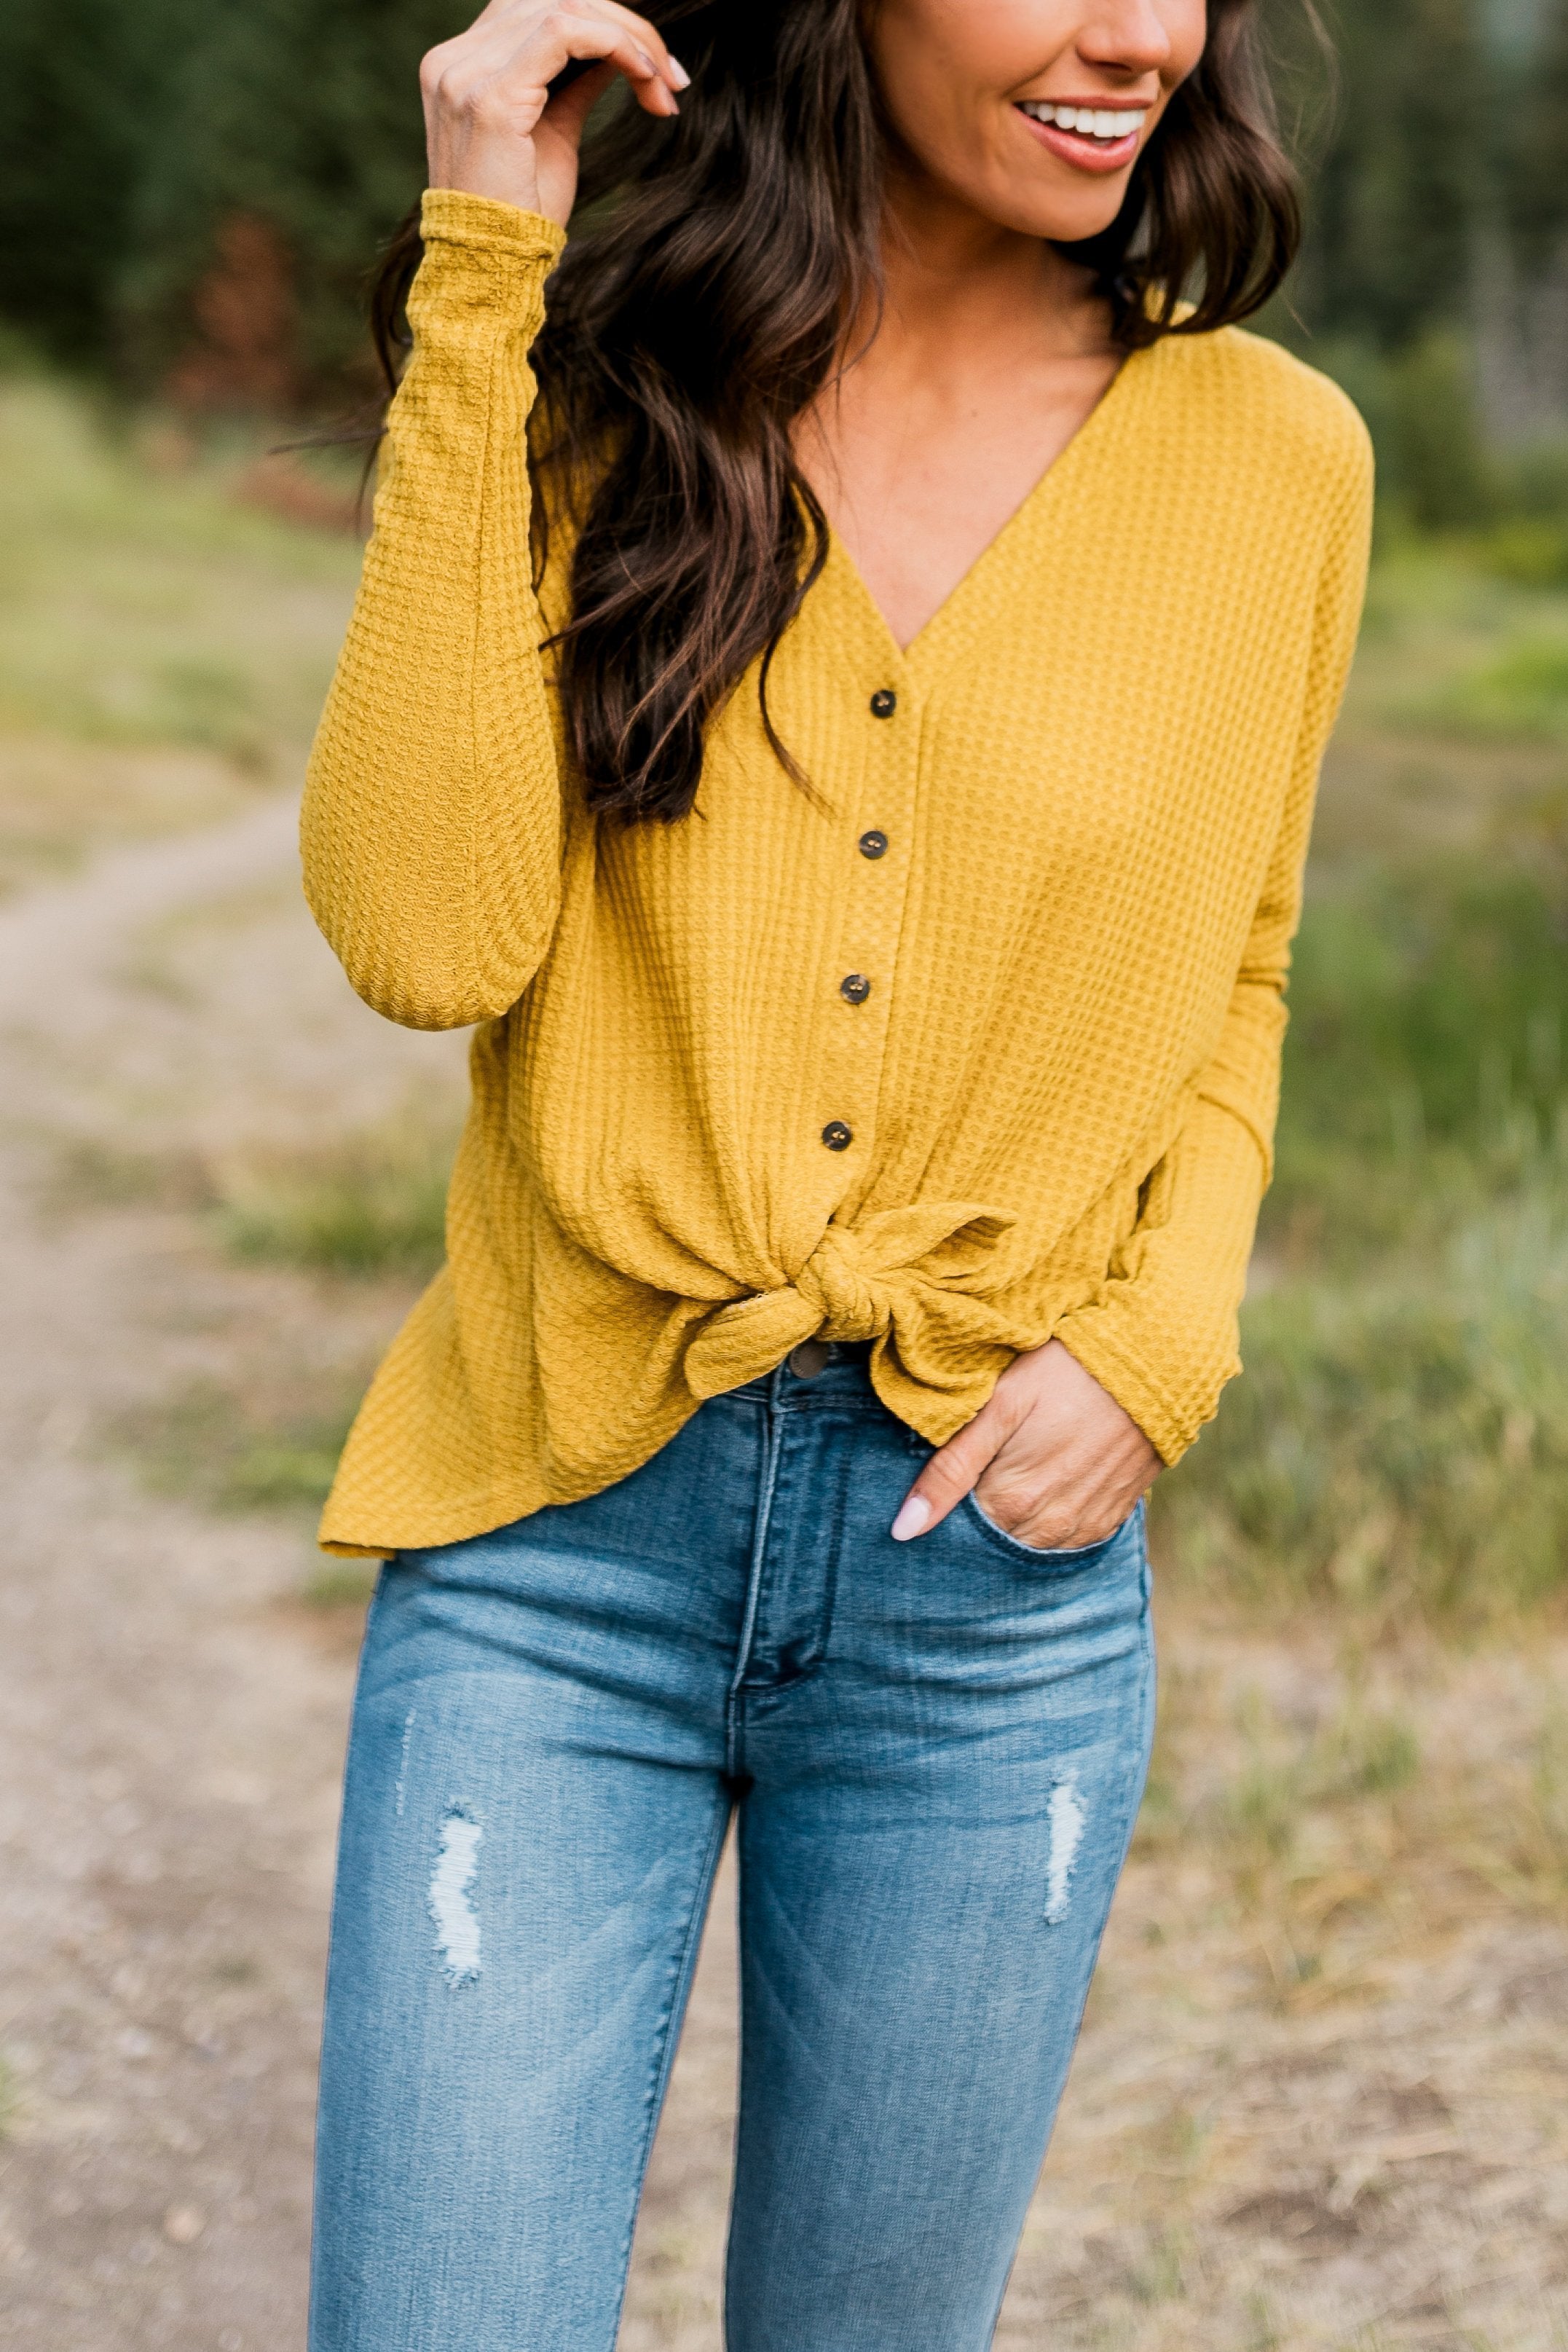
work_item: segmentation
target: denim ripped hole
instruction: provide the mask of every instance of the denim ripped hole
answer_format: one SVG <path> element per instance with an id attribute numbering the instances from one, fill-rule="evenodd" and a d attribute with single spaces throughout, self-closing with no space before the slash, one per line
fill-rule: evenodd
<path id="1" fill-rule="evenodd" d="M 1075 1785 L 1071 1780 L 1061 1781 L 1052 1790 L 1048 1807 L 1050 1843 L 1047 1873 L 1046 1923 L 1051 1926 L 1061 1924 L 1068 1915 L 1071 1875 L 1086 1823 L 1086 1811 Z"/>
<path id="2" fill-rule="evenodd" d="M 468 1894 L 476 1876 L 477 1851 L 484 1836 L 480 1824 L 466 1813 L 454 1810 L 443 1821 L 439 1850 L 429 1886 L 428 1908 L 434 1926 L 448 1983 L 455 1988 L 476 1980 L 480 1973 L 480 1925 Z"/>

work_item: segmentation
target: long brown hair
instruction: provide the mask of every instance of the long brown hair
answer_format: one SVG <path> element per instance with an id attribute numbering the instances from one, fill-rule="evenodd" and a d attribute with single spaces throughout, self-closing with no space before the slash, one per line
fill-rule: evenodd
<path id="1" fill-rule="evenodd" d="M 863 39 L 862 0 L 643 0 L 694 72 L 694 89 L 676 121 L 615 106 L 585 142 L 572 239 L 550 282 L 548 318 L 532 355 L 541 388 L 534 431 L 536 568 L 543 569 L 552 513 L 574 527 L 570 614 L 556 642 L 566 732 L 591 806 L 627 819 L 684 817 L 699 790 L 706 728 L 758 656 L 761 720 L 784 767 L 800 776 L 768 713 L 768 671 L 780 639 L 827 560 L 827 520 L 795 462 L 790 429 L 833 374 L 848 325 L 878 299 L 884 131 Z M 1208 44 L 1136 166 L 1121 215 L 1101 237 L 1061 249 L 1094 271 L 1127 351 L 1170 333 L 1203 333 L 1252 315 L 1278 289 L 1301 236 L 1296 182 L 1277 140 L 1252 0 L 1210 0 Z M 371 320 L 390 392 L 408 344 L 403 306 L 421 250 L 415 215 L 388 249 L 375 282 Z"/>

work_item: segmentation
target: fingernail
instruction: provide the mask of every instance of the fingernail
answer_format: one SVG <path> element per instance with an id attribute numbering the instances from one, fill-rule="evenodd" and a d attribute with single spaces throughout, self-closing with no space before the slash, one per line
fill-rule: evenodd
<path id="1" fill-rule="evenodd" d="M 892 1526 L 891 1534 L 894 1540 L 906 1541 L 917 1536 L 926 1526 L 932 1515 L 932 1507 L 925 1496 L 912 1493 L 904 1500 Z"/>
<path id="2" fill-rule="evenodd" d="M 668 53 L 668 78 L 677 89 L 685 89 L 691 86 L 691 76 L 673 53 Z"/>

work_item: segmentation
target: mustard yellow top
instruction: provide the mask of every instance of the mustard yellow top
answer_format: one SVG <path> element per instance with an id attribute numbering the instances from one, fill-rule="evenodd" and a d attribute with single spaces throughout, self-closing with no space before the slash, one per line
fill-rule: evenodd
<path id="1" fill-rule="evenodd" d="M 396 401 L 362 585 L 311 763 L 303 828 L 308 898 L 356 989 L 381 1013 L 418 1028 L 473 1025 L 473 1105 L 450 1192 L 447 1264 L 407 1320 L 357 1418 L 322 1524 L 329 1548 L 373 1551 L 445 1544 L 604 1487 L 651 1457 L 705 1399 L 766 1372 L 808 1335 L 875 1339 L 872 1378 L 887 1406 L 936 1444 L 975 1413 L 1013 1354 L 1058 1336 L 1175 1462 L 1238 1367 L 1236 1316 L 1271 1145 L 1287 967 L 1317 771 L 1350 659 L 1364 579 L 1371 491 L 1367 436 L 1345 398 L 1274 344 L 1237 331 L 1166 341 L 1128 359 L 1100 406 L 934 619 L 902 653 L 840 544 L 775 659 L 770 707 L 816 793 L 791 782 L 765 743 L 751 677 L 711 730 L 697 814 L 672 826 L 596 822 L 565 765 L 538 644 L 563 610 L 557 561 L 537 603 L 529 576 L 528 352 L 561 235 L 546 220 L 449 191 L 425 197 L 426 255 L 410 304 L 415 347 Z"/>

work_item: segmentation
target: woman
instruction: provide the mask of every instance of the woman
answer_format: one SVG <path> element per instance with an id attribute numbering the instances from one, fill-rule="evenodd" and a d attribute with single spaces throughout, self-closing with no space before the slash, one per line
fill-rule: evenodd
<path id="1" fill-rule="evenodd" d="M 399 1337 L 352 1433 L 322 1530 L 332 1548 L 385 1555 L 355 1706 L 325 2036 L 314 2318 L 315 2352 L 606 2352 L 613 2341 L 637 2199 L 722 1839 L 737 1813 L 745 2028 L 727 2323 L 732 2352 L 966 2352 L 988 2341 L 1067 2065 L 1146 1767 L 1153 1681 L 1141 1496 L 1197 1435 L 1235 1366 L 1235 1316 L 1270 1149 L 1286 971 L 1315 775 L 1355 631 L 1370 501 L 1365 436 L 1337 392 L 1235 324 L 1280 282 L 1295 235 L 1290 181 L 1268 131 L 1247 0 L 683 0 L 645 18 L 608 0 L 502 0 L 424 63 L 432 187 L 365 582 L 313 761 L 304 832 L 311 903 L 358 990 L 386 1016 L 425 1028 L 475 1024 L 473 1108 L 451 1191 L 448 1265 Z M 618 83 L 583 173 L 577 153 L 591 109 Z"/>

